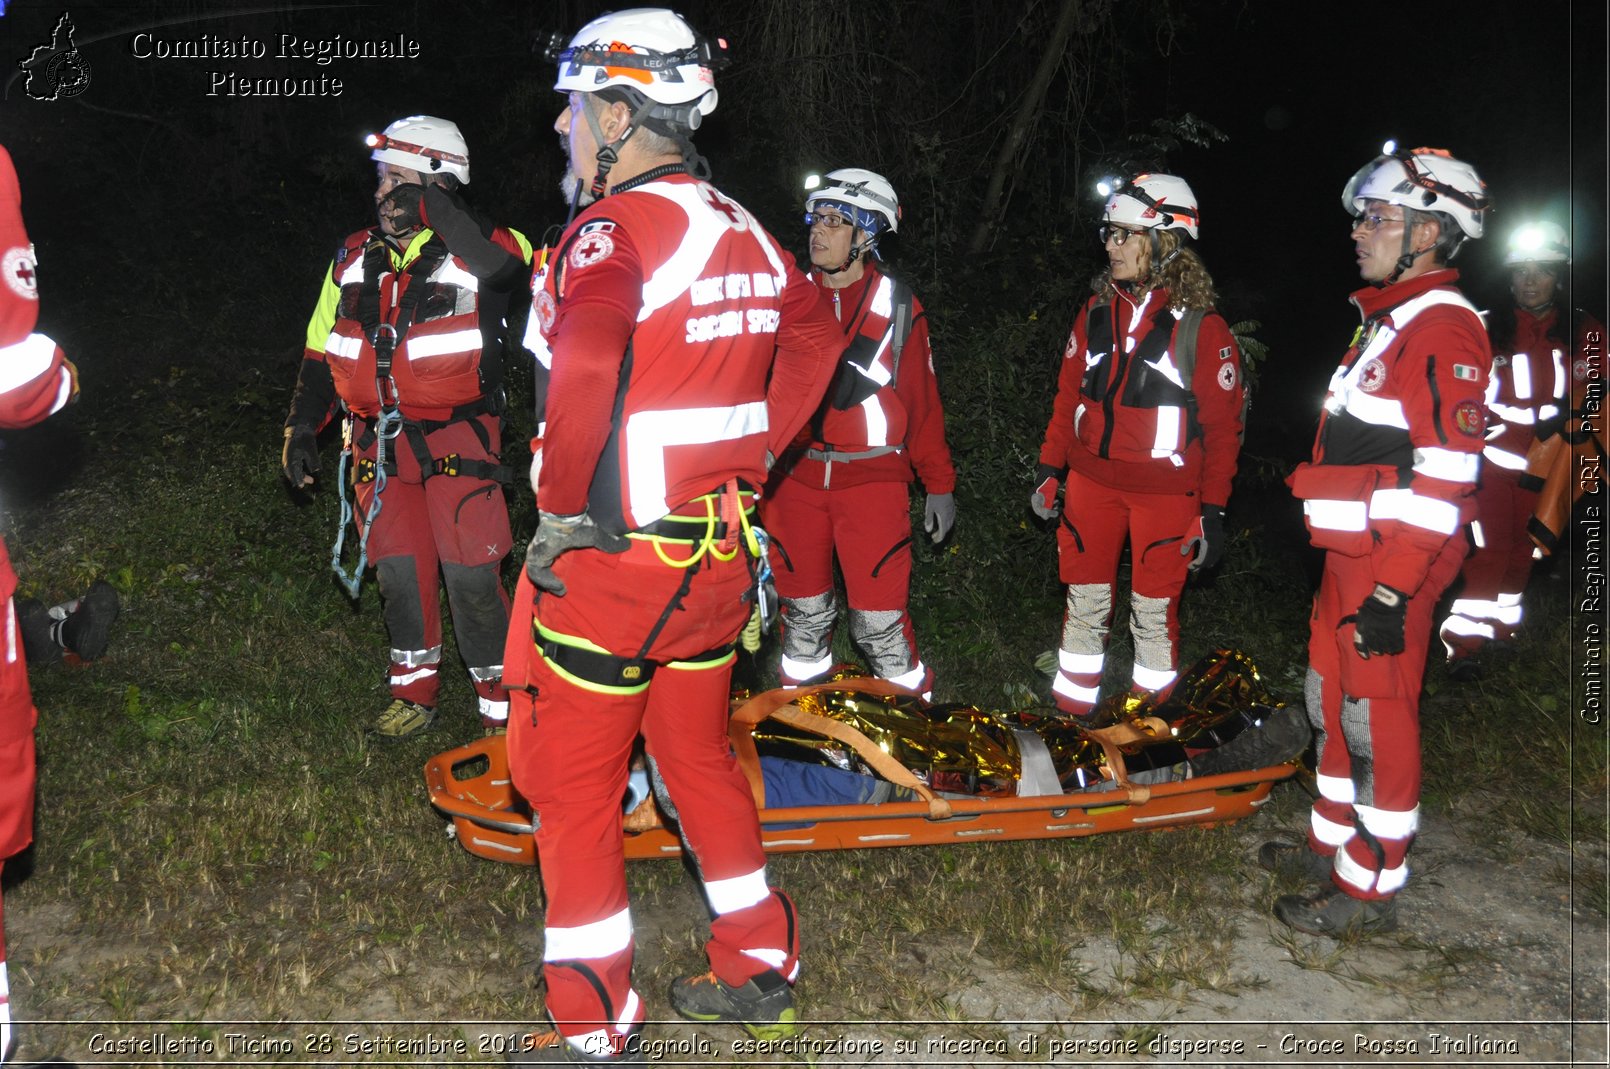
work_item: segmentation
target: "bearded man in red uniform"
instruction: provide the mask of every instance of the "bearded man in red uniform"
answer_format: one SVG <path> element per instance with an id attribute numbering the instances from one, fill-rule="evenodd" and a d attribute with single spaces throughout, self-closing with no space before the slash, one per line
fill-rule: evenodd
<path id="1" fill-rule="evenodd" d="M 34 425 L 74 401 L 78 390 L 76 369 L 50 337 L 34 332 L 38 316 L 36 261 L 20 212 L 21 194 L 10 155 L 0 146 L 0 296 L 0 428 L 18 428 Z M 27 847 L 32 840 L 35 779 L 34 731 L 37 717 L 28 683 L 24 643 L 13 602 L 17 579 L 4 543 L 0 539 L 0 602 L 3 606 L 4 625 L 0 632 L 0 870 L 6 859 Z M 3 910 L 0 904 L 0 1063 L 6 1060 L 12 1040 Z"/>
<path id="2" fill-rule="evenodd" d="M 1489 642 L 1506 642 L 1518 632 L 1523 622 L 1522 598 L 1534 560 L 1533 539 L 1549 537 L 1532 522 L 1544 481 L 1532 468 L 1534 446 L 1563 433 L 1575 444 L 1585 444 L 1578 411 L 1590 367 L 1602 351 L 1604 327 L 1583 311 L 1559 307 L 1565 295 L 1571 254 L 1569 234 L 1558 223 L 1544 222 L 1520 226 L 1512 235 L 1506 255 L 1513 305 L 1494 309 L 1487 318 L 1495 361 L 1486 396 L 1489 426 L 1472 535 L 1476 548 L 1461 573 L 1462 584 L 1439 631 L 1455 678 L 1470 679 L 1480 675 L 1477 655 Z"/>
<path id="3" fill-rule="evenodd" d="M 776 552 L 774 568 L 781 608 L 782 648 L 780 672 L 784 685 L 800 685 L 824 675 L 832 666 L 831 642 L 836 613 L 833 564 L 836 555 L 846 586 L 851 634 L 875 676 L 929 696 L 934 674 L 921 661 L 908 610 L 912 557 L 908 486 L 916 473 L 926 490 L 923 525 L 935 544 L 944 539 L 955 523 L 954 477 L 923 307 L 907 287 L 884 274 L 877 262 L 881 237 L 897 232 L 900 210 L 895 191 L 883 176 L 861 168 L 834 170 L 809 191 L 806 202 L 813 281 L 831 301 L 846 342 L 838 377 L 801 437 L 777 463 L 763 512 Z"/>
<path id="4" fill-rule="evenodd" d="M 401 739 L 428 728 L 436 715 L 442 640 L 438 590 L 445 585 L 459 651 L 469 671 L 483 727 L 501 731 L 509 714 L 500 660 L 508 622 L 508 600 L 498 572 L 512 544 L 501 463 L 502 363 L 512 297 L 523 298 L 531 247 L 521 234 L 492 224 L 469 208 L 458 192 L 470 177 L 468 148 L 456 124 L 433 116 L 411 116 L 368 138 L 377 167 L 377 226 L 349 235 L 335 254 L 307 331 L 305 354 L 284 434 L 283 471 L 293 488 L 311 486 L 320 468 L 317 435 L 342 404 L 357 528 L 378 577 L 391 648 L 388 684 L 392 699 L 371 728 L 383 738 Z"/>
<path id="5" fill-rule="evenodd" d="M 1455 286 L 1459 274 L 1447 265 L 1467 238 L 1481 238 L 1489 198 L 1474 168 L 1436 148 L 1401 152 L 1389 143 L 1385 153 L 1358 171 L 1343 192 L 1361 277 L 1370 284 L 1351 296 L 1364 321 L 1331 379 L 1311 462 L 1302 463 L 1287 482 L 1302 504 L 1312 543 L 1327 552 L 1311 619 L 1306 704 L 1316 734 L 1318 790 L 1306 843 L 1265 843 L 1258 857 L 1264 868 L 1298 870 L 1322 882 L 1312 892 L 1278 898 L 1274 915 L 1295 929 L 1332 938 L 1395 928 L 1396 896 L 1408 879 L 1407 853 L 1417 828 L 1421 772 L 1418 702 L 1436 602 L 1460 570 L 1468 547 L 1463 525 L 1471 519 L 1485 431 L 1483 398 L 1492 364 L 1485 329 L 1477 311 Z"/>
<path id="6" fill-rule="evenodd" d="M 1213 281 L 1194 247 L 1201 217 L 1195 195 L 1183 178 L 1143 173 L 1110 190 L 1100 233 L 1109 266 L 1094 282 L 1095 293 L 1077 314 L 1064 354 L 1053 409 L 1040 451 L 1031 509 L 1044 521 L 1058 517 L 1058 484 L 1066 483 L 1058 528 L 1059 576 L 1066 585 L 1066 609 L 1052 698 L 1062 712 L 1090 718 L 1098 701 L 1122 551 L 1127 541 L 1131 560 L 1131 633 L 1134 643 L 1131 691 L 1165 697 L 1177 680 L 1179 652 L 1178 604 L 1189 571 L 1213 566 L 1222 554 L 1225 537 L 1223 521 L 1240 452 L 1244 390 L 1238 346 L 1223 317 L 1216 313 Z"/>
<path id="7" fill-rule="evenodd" d="M 753 608 L 755 491 L 765 482 L 769 454 L 779 455 L 825 393 L 843 338 L 816 290 L 750 213 L 699 176 L 709 173 L 689 138 L 716 105 L 713 68 L 725 43 L 707 41 L 668 9 L 635 9 L 598 17 L 554 53 L 565 106 L 556 123 L 568 161 L 564 184 L 576 213 L 534 289 L 540 437 L 535 483 L 539 520 L 516 595 L 505 665 L 512 706 L 507 744 L 512 781 L 531 806 L 546 898 L 544 976 L 553 1031 L 526 1035 L 510 1062 L 638 1061 L 645 1006 L 631 982 L 633 939 L 622 853 L 622 803 L 635 741 L 641 733 L 662 804 L 675 816 L 712 912 L 708 974 L 678 980 L 669 992 L 672 1007 L 690 1019 L 739 1021 L 757 1038 L 781 1038 L 796 1031 L 791 985 L 798 972 L 798 925 L 792 902 L 768 885 L 755 802 L 727 744 L 728 695 L 737 637 Z"/>

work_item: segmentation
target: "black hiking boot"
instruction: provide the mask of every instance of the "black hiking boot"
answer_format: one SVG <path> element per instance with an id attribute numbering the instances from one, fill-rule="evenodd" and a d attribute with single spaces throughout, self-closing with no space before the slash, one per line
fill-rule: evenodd
<path id="1" fill-rule="evenodd" d="M 1259 867 L 1282 876 L 1299 877 L 1321 883 L 1328 883 L 1334 866 L 1332 858 L 1316 854 L 1306 842 L 1295 842 L 1288 840 L 1272 840 L 1262 844 L 1257 855 Z"/>
<path id="2" fill-rule="evenodd" d="M 669 995 L 672 1006 L 684 1018 L 702 1022 L 725 1021 L 739 1024 L 755 1038 L 768 1041 L 788 1038 L 799 1033 L 790 985 L 777 970 L 767 970 L 736 988 L 719 979 L 713 972 L 679 979 L 671 984 Z"/>
<path id="3" fill-rule="evenodd" d="M 1338 939 L 1389 932 L 1397 927 L 1396 899 L 1366 900 L 1353 897 L 1336 885 L 1328 883 L 1305 895 L 1285 895 L 1276 899 L 1273 912 L 1279 920 L 1298 931 Z"/>

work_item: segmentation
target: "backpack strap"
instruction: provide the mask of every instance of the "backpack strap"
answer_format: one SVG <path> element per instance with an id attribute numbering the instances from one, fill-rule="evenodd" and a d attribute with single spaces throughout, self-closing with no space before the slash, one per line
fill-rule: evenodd
<path id="1" fill-rule="evenodd" d="M 1188 309 L 1175 326 L 1173 352 L 1175 365 L 1181 377 L 1181 383 L 1187 394 L 1187 436 L 1198 438 L 1202 435 L 1197 414 L 1197 399 L 1194 389 L 1194 377 L 1199 329 L 1207 313 L 1204 309 Z"/>

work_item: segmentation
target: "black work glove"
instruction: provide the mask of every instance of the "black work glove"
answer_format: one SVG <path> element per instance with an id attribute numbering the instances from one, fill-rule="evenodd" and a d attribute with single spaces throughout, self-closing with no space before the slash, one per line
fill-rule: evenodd
<path id="1" fill-rule="evenodd" d="M 1223 556 L 1225 537 L 1223 519 L 1225 510 L 1220 506 L 1204 504 L 1202 508 L 1198 534 L 1186 542 L 1180 552 L 1185 555 L 1196 554 L 1188 567 L 1191 572 L 1212 569 Z"/>
<path id="2" fill-rule="evenodd" d="M 1409 596 L 1384 584 L 1377 583 L 1371 595 L 1363 601 L 1356 615 L 1354 644 L 1361 658 L 1367 659 L 1372 654 L 1401 654 L 1405 648 L 1405 621 Z"/>
<path id="3" fill-rule="evenodd" d="M 282 467 L 285 477 L 292 487 L 300 489 L 312 486 L 320 469 L 320 461 L 316 432 L 306 426 L 292 426 L 284 427 L 284 442 L 282 454 Z"/>
<path id="4" fill-rule="evenodd" d="M 491 227 L 482 223 L 469 209 L 460 197 L 441 186 L 434 184 L 425 189 L 421 203 L 423 223 L 440 235 L 452 254 L 462 260 L 471 273 L 483 281 L 518 272 L 523 265 L 521 259 L 490 239 Z"/>
<path id="5" fill-rule="evenodd" d="M 1034 489 L 1031 493 L 1031 508 L 1040 520 L 1053 520 L 1058 514 L 1057 494 L 1063 471 L 1042 463 L 1037 470 Z"/>
<path id="6" fill-rule="evenodd" d="M 591 548 L 614 554 L 625 552 L 631 545 L 627 538 L 609 533 L 598 527 L 586 512 L 565 516 L 539 511 L 539 526 L 527 549 L 525 566 L 527 577 L 541 590 L 562 597 L 566 592 L 566 587 L 552 571 L 552 566 L 563 553 L 576 549 Z"/>
<path id="7" fill-rule="evenodd" d="M 421 205 L 426 189 L 421 184 L 408 183 L 398 185 L 384 198 L 377 203 L 377 215 L 382 223 L 390 222 L 397 233 L 403 234 L 423 226 L 423 217 Z"/>

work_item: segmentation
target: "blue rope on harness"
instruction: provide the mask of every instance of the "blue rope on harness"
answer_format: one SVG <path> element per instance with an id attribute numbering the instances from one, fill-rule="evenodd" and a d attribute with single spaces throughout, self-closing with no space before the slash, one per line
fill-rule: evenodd
<path id="1" fill-rule="evenodd" d="M 350 598 L 355 601 L 359 599 L 363 574 L 367 567 L 367 543 L 372 526 L 382 507 L 382 495 L 387 479 L 386 471 L 387 445 L 401 430 L 401 414 L 395 406 L 380 410 L 373 429 L 376 436 L 375 485 L 370 505 L 361 525 L 358 558 L 350 574 L 341 566 L 347 529 L 355 515 L 348 493 L 350 485 L 352 496 L 356 496 L 355 486 L 348 481 L 354 450 L 350 430 L 341 455 L 338 472 L 341 487 L 340 498 L 340 518 L 337 536 L 332 550 L 331 567 Z"/>

